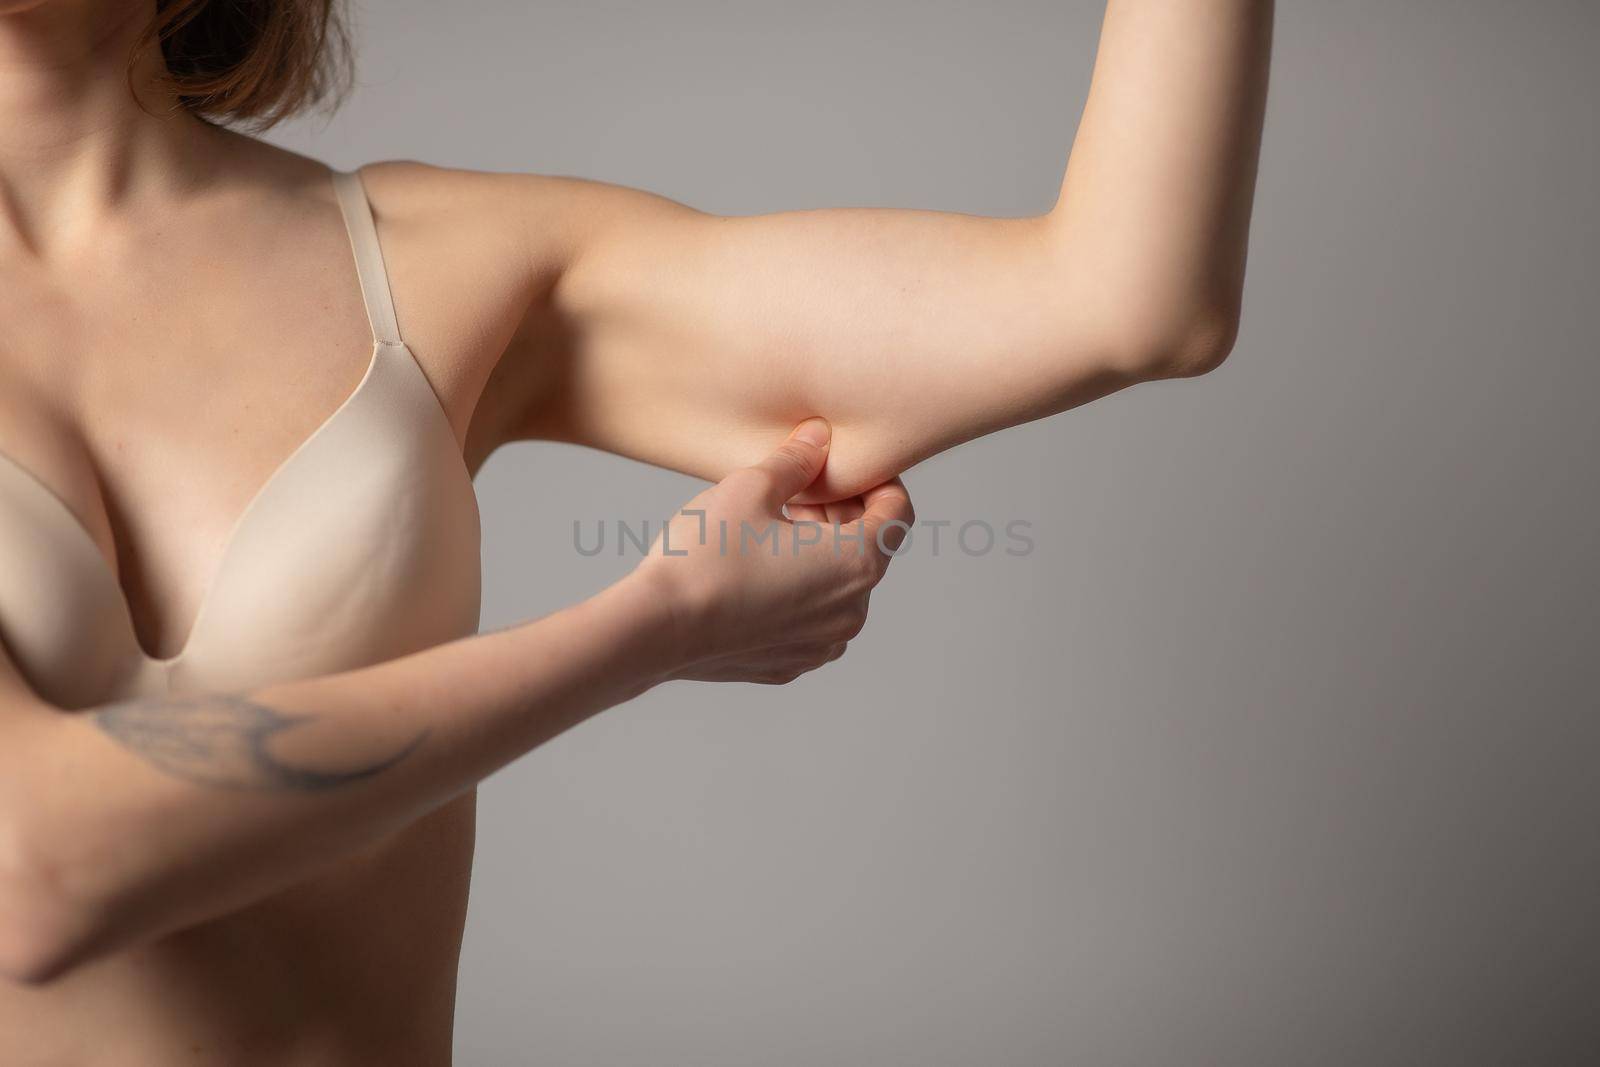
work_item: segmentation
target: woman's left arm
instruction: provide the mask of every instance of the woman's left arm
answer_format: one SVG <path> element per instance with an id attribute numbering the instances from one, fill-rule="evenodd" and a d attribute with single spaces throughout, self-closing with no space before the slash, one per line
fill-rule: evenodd
<path id="1" fill-rule="evenodd" d="M 560 262 L 535 302 L 548 323 L 519 331 L 503 359 L 552 361 L 540 384 L 521 399 L 512 436 L 572 440 L 714 480 L 761 455 L 802 418 L 820 414 L 834 425 L 833 456 L 813 500 L 851 496 L 958 442 L 1064 410 L 1142 380 L 1200 374 L 1224 359 L 1236 333 L 1267 80 L 1272 14 L 1271 0 L 1110 0 L 1092 82 L 1057 203 L 1046 215 L 1013 219 L 894 209 L 824 209 L 721 218 L 633 189 L 568 178 L 499 175 L 491 198 L 500 217 Z"/>

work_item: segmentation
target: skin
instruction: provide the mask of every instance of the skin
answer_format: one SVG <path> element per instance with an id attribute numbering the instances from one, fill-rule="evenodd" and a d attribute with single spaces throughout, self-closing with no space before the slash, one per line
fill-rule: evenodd
<path id="1" fill-rule="evenodd" d="M 623 581 L 557 614 L 361 670 L 238 692 L 60 710 L 39 699 L 0 645 L 0 1055 L 9 1064 L 447 1064 L 454 975 L 471 853 L 472 787 L 486 775 L 586 718 L 669 680 L 784 682 L 842 655 L 890 561 L 870 540 L 914 519 L 898 474 L 940 449 L 1149 380 L 1202 374 L 1224 359 L 1236 331 L 1266 79 L 1271 4 L 1254 0 L 1113 0 L 1058 203 L 1040 217 L 999 219 L 916 211 L 841 209 L 721 219 L 640 191 L 556 176 L 482 174 L 394 161 L 364 168 L 405 337 L 442 402 L 472 471 L 503 443 L 534 438 L 582 443 L 717 482 L 686 506 L 734 526 L 833 517 L 865 525 L 867 552 L 825 536 L 796 554 L 722 553 L 696 543 L 687 515 L 641 565 Z M 161 656 L 181 647 L 233 520 L 268 474 L 356 385 L 372 343 L 324 166 L 198 122 L 164 101 L 150 54 L 134 70 L 144 110 L 128 96 L 123 67 L 148 7 L 132 0 L 0 0 L 0 449 L 56 490 L 114 564 L 147 651 Z"/>

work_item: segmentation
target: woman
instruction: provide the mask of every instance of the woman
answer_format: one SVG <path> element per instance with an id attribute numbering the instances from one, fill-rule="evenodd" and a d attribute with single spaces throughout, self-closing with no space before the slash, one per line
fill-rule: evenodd
<path id="1" fill-rule="evenodd" d="M 994 219 L 922 211 L 827 210 L 720 219 L 639 191 L 570 178 L 474 173 L 395 161 L 342 174 L 234 131 L 289 115 L 335 87 L 341 37 L 333 0 L 0 0 L 0 973 L 0 1056 L 7 1064 L 445 1064 L 470 855 L 475 782 L 566 728 L 670 678 L 782 682 L 839 656 L 912 511 L 897 474 L 940 449 L 1152 379 L 1202 373 L 1224 359 L 1235 332 L 1266 75 L 1271 4 L 1257 0 L 1113 0 L 1059 203 L 1038 218 Z M 470 477 L 498 445 L 526 438 L 579 442 L 712 480 L 630 576 L 584 603 L 525 625 L 478 636 L 478 524 Z M 792 553 L 724 551 L 701 530 L 780 523 L 789 518 L 853 522 Z"/>

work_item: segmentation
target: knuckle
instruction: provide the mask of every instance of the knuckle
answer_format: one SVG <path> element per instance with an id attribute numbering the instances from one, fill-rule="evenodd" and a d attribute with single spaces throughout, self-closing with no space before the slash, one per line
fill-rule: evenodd
<path id="1" fill-rule="evenodd" d="M 915 516 L 908 505 L 904 510 L 886 519 L 880 530 L 879 538 L 882 549 L 892 552 L 900 548 L 910 534 L 911 530 L 915 525 Z"/>
<path id="2" fill-rule="evenodd" d="M 803 470 L 810 467 L 813 455 L 813 451 L 807 447 L 791 441 L 779 447 L 773 455 L 776 460 L 793 465 L 795 468 Z"/>
<path id="3" fill-rule="evenodd" d="M 865 627 L 868 616 L 868 610 L 866 604 L 860 604 L 852 607 L 846 614 L 844 620 L 843 631 L 847 640 L 852 639 L 860 634 Z"/>
<path id="4" fill-rule="evenodd" d="M 767 458 L 761 469 L 766 473 L 771 484 L 776 485 L 780 480 L 787 481 L 807 476 L 811 470 L 811 456 L 802 448 L 791 443 L 781 447 Z"/>

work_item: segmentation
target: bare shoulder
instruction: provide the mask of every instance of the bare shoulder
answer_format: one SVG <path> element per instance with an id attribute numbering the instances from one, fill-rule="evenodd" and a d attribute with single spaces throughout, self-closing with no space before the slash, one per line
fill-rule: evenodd
<path id="1" fill-rule="evenodd" d="M 430 257 L 466 256 L 481 263 L 487 256 L 501 269 L 524 264 L 531 268 L 537 264 L 537 251 L 522 243 L 523 228 L 510 216 L 528 196 L 526 177 L 444 167 L 408 160 L 367 163 L 358 169 L 385 242 L 424 242 L 430 249 Z"/>
<path id="2" fill-rule="evenodd" d="M 567 334 L 552 296 L 577 263 L 598 246 L 652 240 L 661 221 L 698 213 L 665 197 L 607 182 L 563 175 L 495 172 L 440 166 L 408 159 L 368 163 L 359 170 L 375 215 L 403 333 L 432 378 L 472 457 L 480 460 L 505 441 L 516 437 L 530 407 L 541 406 L 567 355 Z"/>
<path id="3" fill-rule="evenodd" d="M 375 207 L 398 226 L 433 231 L 436 239 L 472 247 L 481 253 L 520 256 L 532 275 L 549 277 L 574 260 L 594 237 L 675 215 L 699 214 L 686 206 L 651 192 L 600 180 L 572 176 L 519 172 L 495 172 L 447 167 L 409 160 L 393 160 L 367 164 L 360 170 Z"/>
<path id="4" fill-rule="evenodd" d="M 560 274 L 562 252 L 557 240 L 539 234 L 529 222 L 542 196 L 538 178 L 445 167 L 415 161 L 397 160 L 367 163 L 358 169 L 375 219 L 402 334 L 430 380 L 465 447 L 481 430 L 487 406 L 492 424 L 497 398 L 486 396 L 486 388 L 513 339 L 537 313 L 542 296 Z"/>

